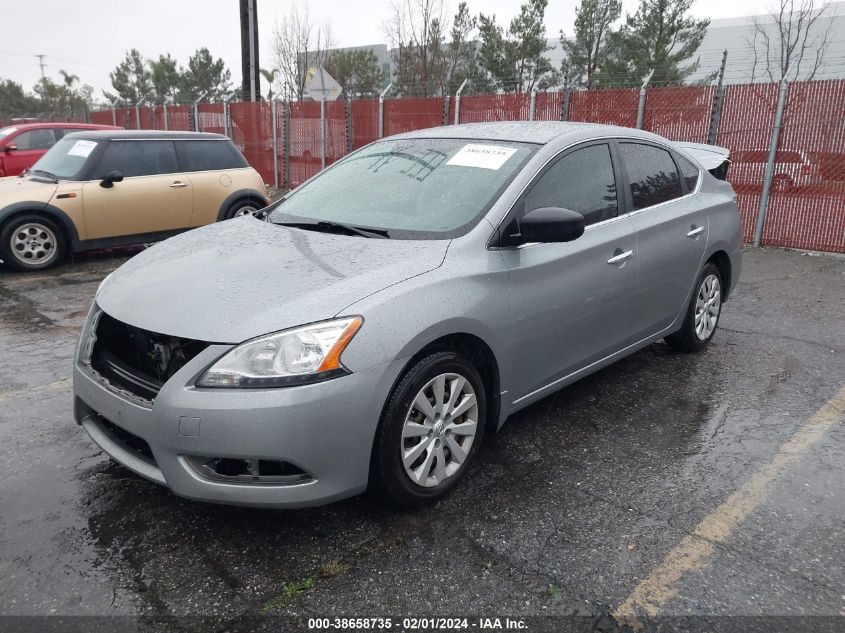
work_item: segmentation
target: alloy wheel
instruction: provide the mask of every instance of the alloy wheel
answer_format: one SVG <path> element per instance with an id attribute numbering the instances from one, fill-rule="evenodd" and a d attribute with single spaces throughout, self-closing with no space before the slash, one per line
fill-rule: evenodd
<path id="1" fill-rule="evenodd" d="M 14 231 L 11 237 L 11 251 L 16 258 L 23 263 L 33 265 L 45 264 L 56 256 L 57 248 L 57 239 L 52 229 L 40 223 L 31 222 L 23 224 Z"/>
<path id="2" fill-rule="evenodd" d="M 260 210 L 250 205 L 246 205 L 237 209 L 232 217 L 241 217 L 249 215 L 253 216 Z"/>
<path id="3" fill-rule="evenodd" d="M 439 485 L 460 471 L 468 456 L 478 428 L 478 404 L 476 394 L 469 380 L 457 373 L 442 373 L 426 383 L 418 393 L 409 409 L 402 429 L 401 456 L 406 475 L 416 484 L 425 487 L 433 487 Z"/>
<path id="4" fill-rule="evenodd" d="M 716 275 L 710 274 L 705 277 L 700 286 L 697 297 L 695 311 L 695 332 L 698 339 L 704 341 L 710 337 L 715 329 L 719 318 L 721 302 L 721 287 L 719 279 Z"/>

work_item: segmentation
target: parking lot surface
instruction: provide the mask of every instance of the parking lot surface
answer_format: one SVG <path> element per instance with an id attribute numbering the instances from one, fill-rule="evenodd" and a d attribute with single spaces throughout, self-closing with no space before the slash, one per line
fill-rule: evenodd
<path id="1" fill-rule="evenodd" d="M 109 629 L 231 631 L 274 625 L 262 615 L 303 618 L 341 615 L 421 617 L 459 615 L 525 618 L 534 626 L 561 626 L 552 616 L 583 615 L 587 630 L 686 620 L 716 631 L 738 621 L 727 616 L 809 617 L 778 622 L 810 622 L 814 630 L 845 630 L 845 258 L 775 250 L 747 251 L 743 276 L 708 350 L 698 355 L 678 354 L 660 342 L 536 404 L 510 419 L 498 436 L 488 437 L 476 464 L 456 493 L 429 509 L 396 513 L 366 495 L 315 510 L 275 511 L 212 506 L 184 500 L 110 462 L 73 421 L 70 376 L 75 340 L 99 282 L 129 256 L 126 252 L 94 255 L 43 274 L 0 273 L 0 612 L 2 629 L 25 630 L 29 621 L 7 616 L 144 616 L 110 621 Z M 758 620 L 764 631 L 776 621 Z"/>

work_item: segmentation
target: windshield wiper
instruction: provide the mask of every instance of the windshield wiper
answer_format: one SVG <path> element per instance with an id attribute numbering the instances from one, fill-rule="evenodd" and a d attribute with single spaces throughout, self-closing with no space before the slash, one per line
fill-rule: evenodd
<path id="1" fill-rule="evenodd" d="M 274 222 L 279 225 L 310 230 L 321 230 L 327 232 L 335 232 L 344 231 L 348 234 L 371 238 L 389 239 L 390 237 L 387 230 L 360 227 L 329 221 L 322 220 L 314 222 L 302 222 L 290 221 Z"/>
<path id="2" fill-rule="evenodd" d="M 58 183 L 59 180 L 57 176 L 48 171 L 40 169 L 34 169 L 29 173 L 36 174 L 42 174 Z"/>

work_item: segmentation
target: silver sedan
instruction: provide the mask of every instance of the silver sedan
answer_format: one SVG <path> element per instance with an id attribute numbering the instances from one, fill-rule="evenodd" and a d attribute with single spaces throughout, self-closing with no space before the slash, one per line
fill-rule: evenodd
<path id="1" fill-rule="evenodd" d="M 721 156 L 717 148 L 678 145 L 653 134 L 609 126 L 540 122 L 463 125 L 429 129 L 383 139 L 356 151 L 269 207 L 262 218 L 238 218 L 182 234 L 138 254 L 101 283 L 82 334 L 74 368 L 75 417 L 98 445 L 125 467 L 188 498 L 223 503 L 284 508 L 321 504 L 373 489 L 395 504 L 414 506 L 437 500 L 460 483 L 487 434 L 498 430 L 512 413 L 659 339 L 682 351 L 699 351 L 710 341 L 741 269 L 741 231 L 734 191 L 696 156 Z"/>

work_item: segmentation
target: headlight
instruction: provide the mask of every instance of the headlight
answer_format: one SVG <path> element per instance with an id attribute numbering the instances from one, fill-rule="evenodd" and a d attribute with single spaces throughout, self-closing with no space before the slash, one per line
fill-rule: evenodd
<path id="1" fill-rule="evenodd" d="M 248 341 L 230 351 L 207 370 L 196 383 L 200 387 L 237 387 L 246 388 L 279 387 L 318 381 L 344 374 L 347 370 L 340 364 L 340 355 L 363 323 L 362 317 L 347 317 L 294 328 Z"/>

